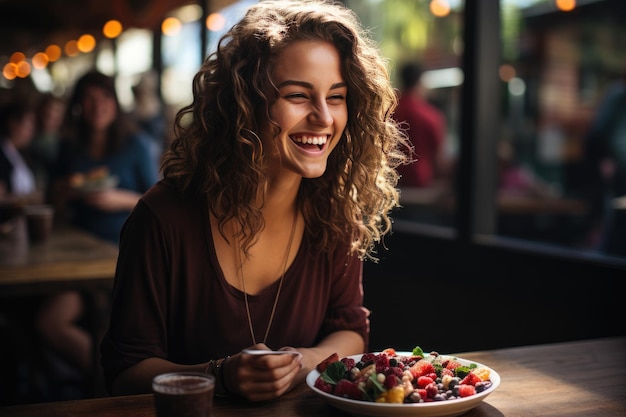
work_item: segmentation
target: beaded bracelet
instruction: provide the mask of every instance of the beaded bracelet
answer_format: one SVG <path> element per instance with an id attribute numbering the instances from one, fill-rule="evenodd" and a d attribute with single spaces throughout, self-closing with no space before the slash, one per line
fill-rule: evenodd
<path id="1" fill-rule="evenodd" d="M 216 379 L 215 390 L 215 395 L 218 397 L 228 397 L 229 393 L 225 385 L 224 376 L 222 371 L 223 365 L 230 356 L 221 359 L 215 360 L 210 360 L 204 373 L 210 373 L 214 375 Z"/>

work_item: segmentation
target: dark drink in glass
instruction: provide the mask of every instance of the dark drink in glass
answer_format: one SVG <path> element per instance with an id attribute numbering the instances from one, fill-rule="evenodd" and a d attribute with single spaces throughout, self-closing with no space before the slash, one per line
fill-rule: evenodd
<path id="1" fill-rule="evenodd" d="M 198 373 L 184 372 L 177 372 L 158 375 L 153 380 L 154 403 L 157 417 L 211 417 L 214 392 L 214 387 L 215 381 L 212 375 Z"/>

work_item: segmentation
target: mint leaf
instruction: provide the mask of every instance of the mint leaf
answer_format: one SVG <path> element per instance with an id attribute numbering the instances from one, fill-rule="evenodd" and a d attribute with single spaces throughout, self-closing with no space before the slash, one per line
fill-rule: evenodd
<path id="1" fill-rule="evenodd" d="M 376 398 L 381 394 L 386 391 L 386 390 L 382 384 L 377 380 L 376 374 L 375 372 L 372 376 L 371 374 L 369 381 L 371 385 L 370 386 L 370 393 L 371 397 L 375 399 Z"/>
<path id="2" fill-rule="evenodd" d="M 325 371 L 320 375 L 323 381 L 330 384 L 335 385 L 342 379 L 343 379 L 347 371 L 346 365 L 341 361 L 336 361 L 330 364 L 329 364 Z"/>

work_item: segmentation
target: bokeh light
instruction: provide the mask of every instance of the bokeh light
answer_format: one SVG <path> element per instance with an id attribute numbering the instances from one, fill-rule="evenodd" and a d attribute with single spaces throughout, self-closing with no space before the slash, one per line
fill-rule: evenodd
<path id="1" fill-rule="evenodd" d="M 511 65 L 509 64 L 504 64 L 502 65 L 501 65 L 498 72 L 499 74 L 500 79 L 505 82 L 509 82 L 510 80 L 516 76 L 516 72 L 515 68 Z"/>
<path id="2" fill-rule="evenodd" d="M 576 6 L 576 1 L 574 0 L 556 0 L 556 5 L 559 10 L 564 11 L 572 11 Z"/>
<path id="3" fill-rule="evenodd" d="M 447 0 L 431 0 L 430 6 L 430 10 L 433 15 L 437 17 L 443 17 L 447 16 L 450 12 L 450 6 Z"/>
<path id="4" fill-rule="evenodd" d="M 172 17 L 168 17 L 163 21 L 161 26 L 162 32 L 165 36 L 174 36 L 180 32 L 182 28 L 182 24 L 180 20 L 176 18 Z"/>
<path id="5" fill-rule="evenodd" d="M 53 44 L 48 46 L 45 50 L 45 52 L 50 62 L 54 62 L 58 60 L 61 56 L 62 55 L 62 51 L 60 47 L 55 44 Z"/>
<path id="6" fill-rule="evenodd" d="M 78 42 L 75 40 L 69 40 L 65 45 L 64 50 L 66 55 L 70 57 L 72 57 L 78 55 L 79 51 L 78 46 Z"/>
<path id="7" fill-rule="evenodd" d="M 19 52 L 14 52 L 11 56 L 9 60 L 9 62 L 16 64 L 25 60 L 26 58 L 25 54 L 22 52 L 17 51 Z"/>
<path id="8" fill-rule="evenodd" d="M 33 56 L 32 60 L 32 64 L 34 68 L 39 69 L 45 69 L 49 62 L 49 57 L 43 52 L 38 52 Z"/>
<path id="9" fill-rule="evenodd" d="M 20 78 L 25 78 L 29 76 L 31 72 L 31 65 L 26 61 L 22 61 L 16 64 L 16 76 Z"/>
<path id="10" fill-rule="evenodd" d="M 104 24 L 102 32 L 104 36 L 110 39 L 116 38 L 123 32 L 123 27 L 121 23 L 117 20 L 109 20 Z"/>
<path id="11" fill-rule="evenodd" d="M 95 48 L 96 42 L 95 37 L 89 34 L 83 34 L 77 41 L 77 47 L 80 52 L 86 53 L 90 52 Z"/>
<path id="12" fill-rule="evenodd" d="M 222 30 L 226 23 L 226 19 L 225 18 L 222 14 L 218 13 L 210 13 L 206 20 L 206 26 L 208 30 L 216 32 Z"/>
<path id="13" fill-rule="evenodd" d="M 8 80 L 13 80 L 18 77 L 17 76 L 17 64 L 12 62 L 8 62 L 3 68 L 3 76 Z"/>

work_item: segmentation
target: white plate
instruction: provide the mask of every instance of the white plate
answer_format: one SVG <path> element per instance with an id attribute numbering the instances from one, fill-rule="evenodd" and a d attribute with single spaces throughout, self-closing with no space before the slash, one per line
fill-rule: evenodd
<path id="1" fill-rule="evenodd" d="M 500 376 L 496 371 L 482 364 L 449 355 L 440 355 L 453 357 L 463 365 L 475 364 L 479 367 L 489 368 L 492 385 L 484 391 L 468 397 L 445 401 L 409 404 L 400 404 L 380 403 L 342 398 L 317 389 L 314 385 L 320 374 L 315 369 L 307 375 L 306 383 L 314 392 L 336 408 L 354 416 L 381 417 L 450 417 L 462 415 L 479 404 L 500 385 Z M 400 356 L 411 356 L 411 352 L 395 352 Z M 359 362 L 362 354 L 349 356 Z"/>

